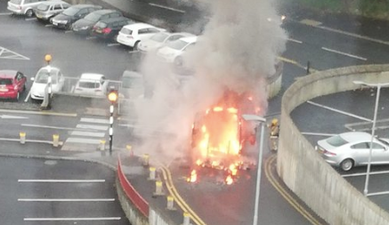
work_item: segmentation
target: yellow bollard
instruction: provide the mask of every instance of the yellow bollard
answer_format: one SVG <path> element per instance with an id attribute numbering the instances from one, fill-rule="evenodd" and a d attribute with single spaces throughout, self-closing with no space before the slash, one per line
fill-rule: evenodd
<path id="1" fill-rule="evenodd" d="M 149 154 L 144 154 L 143 157 L 143 166 L 149 166 Z"/>
<path id="2" fill-rule="evenodd" d="M 190 223 L 190 214 L 188 212 L 184 212 L 183 215 L 184 219 L 183 220 L 183 224 L 181 225 L 189 225 Z"/>
<path id="3" fill-rule="evenodd" d="M 131 156 L 135 155 L 133 153 L 132 146 L 130 145 L 126 145 L 126 149 L 129 151 Z"/>
<path id="4" fill-rule="evenodd" d="M 53 137 L 53 145 L 54 147 L 58 147 L 59 145 L 59 135 L 58 134 L 54 134 Z"/>
<path id="5" fill-rule="evenodd" d="M 168 197 L 167 195 L 167 209 L 170 210 L 176 210 L 176 208 L 174 206 L 174 199 L 173 197 L 169 195 Z"/>
<path id="6" fill-rule="evenodd" d="M 99 150 L 104 151 L 105 151 L 105 146 L 106 140 L 100 140 Z"/>
<path id="7" fill-rule="evenodd" d="M 162 181 L 156 181 L 156 189 L 154 193 L 154 196 L 158 196 L 163 195 L 162 186 Z"/>
<path id="8" fill-rule="evenodd" d="M 21 144 L 25 144 L 26 138 L 26 133 L 24 132 L 20 132 L 20 142 Z"/>
<path id="9" fill-rule="evenodd" d="M 156 168 L 154 167 L 150 167 L 149 170 L 150 171 L 149 176 L 149 180 L 155 180 L 156 174 Z"/>

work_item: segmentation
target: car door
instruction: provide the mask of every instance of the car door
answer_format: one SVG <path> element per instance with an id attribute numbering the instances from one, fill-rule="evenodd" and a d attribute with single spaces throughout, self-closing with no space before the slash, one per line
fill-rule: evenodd
<path id="1" fill-rule="evenodd" d="M 155 28 L 147 28 L 145 29 L 140 29 L 139 32 L 140 39 L 141 41 L 144 40 L 148 39 L 153 35 L 156 33 L 160 32 L 161 31 Z"/>
<path id="2" fill-rule="evenodd" d="M 355 159 L 354 160 L 357 165 L 362 164 L 367 164 L 369 155 L 369 146 L 367 142 L 359 142 L 361 143 L 356 143 L 350 146 L 350 152 L 344 153 L 345 154 L 341 157 L 344 159 L 349 158 Z"/>
<path id="3" fill-rule="evenodd" d="M 387 150 L 385 146 L 380 143 L 373 142 L 372 148 L 372 152 L 371 163 L 374 164 L 384 164 L 384 163 L 389 161 L 389 155 Z M 370 146 L 371 142 L 370 144 L 369 142 L 369 148 Z"/>
<path id="4" fill-rule="evenodd" d="M 55 15 L 59 14 L 62 10 L 62 8 L 61 4 L 58 3 L 54 5 L 53 8 L 52 14 Z"/>

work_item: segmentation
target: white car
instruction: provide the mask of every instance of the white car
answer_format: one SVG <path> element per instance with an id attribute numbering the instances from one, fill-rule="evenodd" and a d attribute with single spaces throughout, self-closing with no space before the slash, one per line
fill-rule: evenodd
<path id="1" fill-rule="evenodd" d="M 144 53 L 157 50 L 161 47 L 168 43 L 179 39 L 183 37 L 191 36 L 191 34 L 187 33 L 173 33 L 165 32 L 161 32 L 156 34 L 155 34 L 148 39 L 141 42 L 138 46 L 139 51 Z"/>
<path id="2" fill-rule="evenodd" d="M 107 93 L 108 86 L 108 82 L 103 74 L 91 73 L 83 73 L 80 78 L 75 87 L 74 92 L 75 94 L 83 96 L 88 96 L 105 97 Z"/>
<path id="3" fill-rule="evenodd" d="M 143 23 L 132 23 L 134 24 L 127 25 L 123 27 L 122 28 L 119 33 L 117 37 L 117 42 L 123 45 L 129 46 L 133 48 L 135 50 L 139 49 L 138 48 L 139 43 L 149 38 L 156 33 L 162 32 L 166 30 L 165 29 L 159 28 L 149 24 Z"/>
<path id="4" fill-rule="evenodd" d="M 26 15 L 27 17 L 31 17 L 34 15 L 34 11 L 33 11 L 35 7 L 44 2 L 46 2 L 49 0 L 9 0 L 7 5 L 7 9 L 13 13 L 15 14 L 22 15 Z"/>
<path id="5" fill-rule="evenodd" d="M 65 79 L 59 68 L 54 67 L 50 66 L 45 66 L 38 70 L 36 76 L 31 78 L 32 82 L 33 80 L 32 86 L 30 92 L 31 98 L 35 100 L 43 100 L 44 98 L 46 86 L 48 85 L 49 77 L 50 75 L 51 79 L 51 85 L 52 93 L 56 93 L 61 91 L 64 85 L 64 83 Z"/>
<path id="6" fill-rule="evenodd" d="M 191 36 L 189 37 L 184 37 L 177 40 L 169 43 L 165 46 L 161 48 L 157 51 L 157 56 L 161 58 L 164 61 L 168 63 L 173 63 L 177 66 L 182 66 L 183 64 L 182 54 L 189 48 L 192 46 L 194 46 L 197 40 L 197 36 Z"/>

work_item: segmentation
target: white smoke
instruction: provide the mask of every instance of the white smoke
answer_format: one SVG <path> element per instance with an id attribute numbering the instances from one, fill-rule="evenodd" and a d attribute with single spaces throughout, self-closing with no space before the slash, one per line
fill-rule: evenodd
<path id="1" fill-rule="evenodd" d="M 137 147 L 139 152 L 148 153 L 161 160 L 174 158 L 182 155 L 189 147 L 191 126 L 196 112 L 202 111 L 217 101 L 222 95 L 226 88 L 241 93 L 249 91 L 255 94 L 255 100 L 260 105 L 262 116 L 266 113 L 267 103 L 266 78 L 275 72 L 275 66 L 278 57 L 285 49 L 286 34 L 281 27 L 281 18 L 276 12 L 271 0 L 244 0 L 240 1 L 232 0 L 207 0 L 204 4 L 208 4 L 211 15 L 209 22 L 204 29 L 203 33 L 199 36 L 197 44 L 184 55 L 184 61 L 191 67 L 195 68 L 195 74 L 191 80 L 181 87 L 176 80 L 177 75 L 173 73 L 170 66 L 160 63 L 151 55 L 147 56 L 142 64 L 142 72 L 153 85 L 155 89 L 153 97 L 147 100 L 141 100 L 136 104 L 137 118 L 137 126 L 134 133 L 142 138 L 142 145 Z"/>

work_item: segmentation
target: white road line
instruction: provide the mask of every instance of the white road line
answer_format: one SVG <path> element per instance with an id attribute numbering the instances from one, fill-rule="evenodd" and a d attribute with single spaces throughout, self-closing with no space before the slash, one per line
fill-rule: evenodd
<path id="1" fill-rule="evenodd" d="M 65 33 L 73 33 L 73 31 L 71 30 L 66 30 Z"/>
<path id="2" fill-rule="evenodd" d="M 289 38 L 288 37 L 288 41 L 294 42 L 297 43 L 302 44 L 303 42 L 295 39 Z"/>
<path id="3" fill-rule="evenodd" d="M 25 21 L 33 21 L 37 20 L 37 18 L 26 18 Z"/>
<path id="4" fill-rule="evenodd" d="M 119 46 L 121 44 L 117 43 L 109 43 L 108 42 L 107 47 Z"/>
<path id="5" fill-rule="evenodd" d="M 7 115 L 0 115 L 0 118 L 3 119 L 30 119 L 27 117 L 15 116 Z"/>
<path id="6" fill-rule="evenodd" d="M 343 177 L 349 177 L 362 176 L 366 176 L 366 172 L 361 173 L 347 174 L 341 175 Z M 378 171 L 376 172 L 371 172 L 368 174 L 372 175 L 387 174 L 389 174 L 389 171 Z"/>
<path id="7" fill-rule="evenodd" d="M 6 15 L 4 16 L 8 15 L 12 15 L 12 13 L 8 12 L 6 13 L 0 13 L 0 16 Z"/>
<path id="8" fill-rule="evenodd" d="M 0 47 L 0 49 L 2 53 L 3 54 L 12 53 L 10 54 L 17 55 L 19 57 L 21 58 L 19 59 L 26 60 L 31 60 L 27 57 L 22 55 L 8 49 L 3 47 Z M 1 58 L 5 58 L 3 57 L 0 55 Z"/>
<path id="9" fill-rule="evenodd" d="M 370 122 L 372 122 L 372 120 L 367 118 L 363 117 L 353 114 L 342 111 L 337 109 L 322 105 L 323 104 L 319 104 L 311 101 L 307 101 L 307 103 L 320 107 L 326 109 L 339 113 L 345 115 L 356 118 L 362 120 Z"/>
<path id="10" fill-rule="evenodd" d="M 131 54 L 139 52 L 138 50 L 131 50 L 133 51 L 128 51 L 129 54 Z"/>
<path id="11" fill-rule="evenodd" d="M 109 198 L 107 199 L 18 199 L 19 202 L 112 202 L 116 200 L 113 198 Z"/>
<path id="12" fill-rule="evenodd" d="M 383 192 L 378 192 L 372 193 L 368 193 L 367 196 L 371 196 L 384 195 L 389 194 L 389 191 L 385 191 Z"/>
<path id="13" fill-rule="evenodd" d="M 28 124 L 21 124 L 21 126 L 28 127 L 44 128 L 51 129 L 67 130 L 74 130 L 74 128 L 65 127 L 51 126 L 42 125 Z"/>
<path id="14" fill-rule="evenodd" d="M 77 128 L 86 129 L 102 130 L 106 131 L 107 129 L 108 131 L 108 126 L 91 125 L 89 124 L 77 124 L 76 128 L 77 126 Z"/>
<path id="15" fill-rule="evenodd" d="M 162 5 L 151 3 L 148 4 L 155 7 L 156 7 L 165 9 L 181 13 L 186 13 L 185 11 L 169 7 Z"/>
<path id="16" fill-rule="evenodd" d="M 46 24 L 45 27 L 53 27 L 53 24 Z"/>
<path id="17" fill-rule="evenodd" d="M 101 138 L 105 136 L 105 133 L 97 132 L 88 132 L 78 131 L 75 131 L 71 132 L 72 137 L 73 135 L 76 136 L 82 136 L 97 137 L 101 137 Z"/>
<path id="18" fill-rule="evenodd" d="M 301 134 L 305 135 L 320 136 L 335 136 L 336 134 L 323 133 L 319 133 L 307 132 L 301 132 Z"/>
<path id="19" fill-rule="evenodd" d="M 109 124 L 109 120 L 108 119 L 104 119 L 88 118 L 81 118 L 80 120 L 81 122 L 92 123 L 107 124 Z"/>
<path id="20" fill-rule="evenodd" d="M 88 218 L 24 218 L 24 221 L 106 221 L 119 220 L 122 218 L 120 217 L 90 217 Z"/>
<path id="21" fill-rule="evenodd" d="M 331 49 L 324 47 L 322 47 L 323 50 L 334 53 L 350 57 L 361 60 L 366 61 L 367 61 L 367 58 L 365 58 L 358 56 L 343 52 Z"/>
<path id="22" fill-rule="evenodd" d="M 105 179 L 94 179 L 86 180 L 88 179 L 83 180 L 77 179 L 18 179 L 18 182 L 23 183 L 104 183 L 105 181 Z"/>
<path id="23" fill-rule="evenodd" d="M 67 143 L 74 143 L 91 144 L 100 144 L 101 140 L 99 139 L 83 138 L 75 138 L 71 137 L 69 138 L 64 142 Z"/>
<path id="24" fill-rule="evenodd" d="M 89 36 L 85 38 L 87 39 L 85 40 L 90 40 L 97 39 L 97 37 L 93 36 Z"/>

